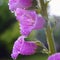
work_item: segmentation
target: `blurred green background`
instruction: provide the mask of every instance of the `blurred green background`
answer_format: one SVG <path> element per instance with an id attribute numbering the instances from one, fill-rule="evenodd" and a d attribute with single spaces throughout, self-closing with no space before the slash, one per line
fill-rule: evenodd
<path id="1" fill-rule="evenodd" d="M 8 0 L 0 0 L 0 60 L 12 60 L 10 56 L 14 42 L 20 35 L 19 29 L 19 25 L 18 22 L 17 22 L 15 17 L 14 14 L 13 14 L 9 11 L 8 4 Z M 55 45 L 58 53 L 60 50 L 60 20 L 59 22 L 60 18 L 60 17 L 56 16 L 51 17 L 51 20 L 54 20 L 52 21 L 57 20 L 57 21 L 56 27 L 54 31 Z M 25 56 L 19 55 L 19 56 L 17 60 L 47 60 L 47 55 L 42 53 L 36 53 L 36 54 L 29 56 Z M 37 39 L 44 43 L 47 48 L 48 48 L 46 41 L 44 30 L 40 30 L 38 31 L 33 31 L 35 32 L 33 33 L 32 33 L 30 37 L 31 38 L 33 38 L 35 35 L 35 34 L 33 34 L 36 33 L 36 36 Z M 32 35 L 33 35 L 33 36 L 32 37 Z"/>

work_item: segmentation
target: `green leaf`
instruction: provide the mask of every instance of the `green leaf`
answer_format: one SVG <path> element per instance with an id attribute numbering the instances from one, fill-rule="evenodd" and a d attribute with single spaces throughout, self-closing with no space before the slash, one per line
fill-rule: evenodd
<path id="1" fill-rule="evenodd" d="M 30 56 L 19 56 L 17 60 L 47 60 L 48 56 L 47 54 L 42 54 L 38 53 Z"/>

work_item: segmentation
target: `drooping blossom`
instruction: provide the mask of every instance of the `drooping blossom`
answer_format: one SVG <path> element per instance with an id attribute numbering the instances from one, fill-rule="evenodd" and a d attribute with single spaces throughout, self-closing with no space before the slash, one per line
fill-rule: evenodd
<path id="1" fill-rule="evenodd" d="M 11 56 L 14 60 L 15 59 L 17 58 L 19 54 L 24 55 L 31 55 L 35 53 L 38 46 L 37 46 L 35 42 L 31 41 L 25 41 L 24 39 L 25 37 L 24 36 L 20 36 L 15 42 L 13 48 Z"/>
<path id="2" fill-rule="evenodd" d="M 60 60 L 60 53 L 56 53 L 48 57 L 48 60 Z"/>
<path id="3" fill-rule="evenodd" d="M 15 15 L 17 19 L 20 23 L 20 30 L 21 34 L 26 36 L 29 35 L 32 30 L 36 30 L 41 29 L 44 27 L 45 22 L 44 18 L 40 17 L 42 16 L 37 15 L 37 13 L 33 10 L 26 10 L 18 8 L 17 8 L 15 12 Z"/>
<path id="4" fill-rule="evenodd" d="M 9 4 L 9 8 L 11 11 L 15 11 L 18 7 L 19 8 L 27 9 L 32 6 L 32 4 L 33 0 L 9 0 L 8 6 Z"/>

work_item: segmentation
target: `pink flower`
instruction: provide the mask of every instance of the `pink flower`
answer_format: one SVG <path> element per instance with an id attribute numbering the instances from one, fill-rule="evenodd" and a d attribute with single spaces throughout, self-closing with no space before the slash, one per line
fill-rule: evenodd
<path id="1" fill-rule="evenodd" d="M 8 6 L 9 4 L 9 9 L 12 11 L 16 10 L 18 8 L 23 8 L 24 9 L 25 8 L 26 9 L 32 6 L 32 4 L 33 0 L 9 0 Z"/>
<path id="2" fill-rule="evenodd" d="M 11 57 L 14 59 L 16 59 L 19 54 L 24 55 L 31 55 L 35 53 L 37 48 L 37 44 L 36 46 L 35 42 L 31 41 L 25 41 L 24 39 L 25 37 L 24 36 L 20 36 L 17 40 L 18 41 L 15 41 L 12 52 Z"/>
<path id="3" fill-rule="evenodd" d="M 48 60 L 60 60 L 60 53 L 56 53 L 48 57 Z"/>
<path id="4" fill-rule="evenodd" d="M 32 30 L 36 30 L 41 29 L 44 27 L 45 21 L 42 17 L 37 15 L 37 13 L 33 10 L 26 10 L 18 8 L 17 8 L 15 12 L 15 15 L 17 19 L 20 23 L 20 31 L 22 35 L 28 36 Z"/>

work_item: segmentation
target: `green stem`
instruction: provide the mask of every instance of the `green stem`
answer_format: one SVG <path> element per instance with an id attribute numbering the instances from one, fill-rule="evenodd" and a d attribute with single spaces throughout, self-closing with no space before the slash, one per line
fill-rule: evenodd
<path id="1" fill-rule="evenodd" d="M 55 48 L 53 36 L 53 32 L 50 30 L 52 30 L 50 26 L 50 23 L 47 23 L 47 26 L 45 30 L 46 34 L 47 42 L 49 50 L 50 55 L 51 54 L 55 53 Z M 47 8 L 45 5 L 44 0 L 40 0 L 41 12 L 42 16 L 44 17 L 47 22 L 48 22 L 48 19 Z"/>
<path id="2" fill-rule="evenodd" d="M 46 33 L 47 41 L 49 49 L 49 53 L 51 54 L 55 53 L 55 46 L 54 41 L 53 34 L 51 30 L 49 23 L 48 25 L 45 31 L 46 31 Z"/>

